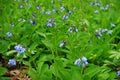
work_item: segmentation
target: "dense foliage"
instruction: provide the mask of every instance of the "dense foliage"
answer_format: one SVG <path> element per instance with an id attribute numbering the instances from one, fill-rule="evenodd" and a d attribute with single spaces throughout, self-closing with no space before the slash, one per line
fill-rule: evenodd
<path id="1" fill-rule="evenodd" d="M 0 80 L 9 80 L 10 78 L 5 75 L 6 72 L 18 67 L 20 70 L 22 66 L 28 67 L 25 73 L 34 80 L 114 80 L 118 80 L 120 75 L 120 42 L 119 44 L 120 36 L 120 1 L 118 0 L 0 0 L 0 59 Z"/>

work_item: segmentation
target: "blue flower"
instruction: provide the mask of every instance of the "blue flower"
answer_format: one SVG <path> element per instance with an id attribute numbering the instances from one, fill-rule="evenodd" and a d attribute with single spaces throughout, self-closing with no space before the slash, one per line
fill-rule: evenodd
<path id="1" fill-rule="evenodd" d="M 78 28 L 76 26 L 75 32 L 78 32 Z"/>
<path id="2" fill-rule="evenodd" d="M 94 13 L 97 14 L 100 12 L 97 10 L 95 10 Z"/>
<path id="3" fill-rule="evenodd" d="M 22 4 L 21 3 L 20 8 L 24 8 L 24 5 Z"/>
<path id="4" fill-rule="evenodd" d="M 87 58 L 83 56 L 82 59 L 83 64 L 86 65 L 88 64 L 87 59 Z"/>
<path id="5" fill-rule="evenodd" d="M 73 14 L 73 12 L 71 11 L 67 12 L 70 14 Z"/>
<path id="6" fill-rule="evenodd" d="M 111 27 L 115 27 L 116 25 L 112 23 L 110 23 Z"/>
<path id="7" fill-rule="evenodd" d="M 14 47 L 17 53 L 18 52 L 20 54 L 22 54 L 27 50 L 21 46 L 23 45 L 18 45 Z"/>
<path id="8" fill-rule="evenodd" d="M 12 37 L 12 33 L 11 32 L 7 32 L 6 34 L 8 37 Z"/>
<path id="9" fill-rule="evenodd" d="M 59 46 L 60 48 L 65 46 L 66 42 L 67 41 L 62 41 Z"/>
<path id="10" fill-rule="evenodd" d="M 67 15 L 63 15 L 62 20 L 65 20 L 69 18 L 69 16 Z"/>
<path id="11" fill-rule="evenodd" d="M 30 20 L 30 23 L 34 25 L 36 24 L 36 21 L 34 20 Z"/>
<path id="12" fill-rule="evenodd" d="M 65 9 L 62 5 L 60 8 L 63 12 Z"/>
<path id="13" fill-rule="evenodd" d="M 8 64 L 12 66 L 16 66 L 16 60 L 14 59 L 9 59 Z"/>
<path id="14" fill-rule="evenodd" d="M 90 2 L 90 5 L 93 6 L 96 4 L 94 2 Z"/>
<path id="15" fill-rule="evenodd" d="M 75 60 L 74 64 L 78 66 L 81 66 L 81 64 L 83 68 L 84 67 L 88 64 L 87 58 L 83 56 L 81 60 L 80 58 L 76 60 Z M 82 63 L 81 61 L 82 59 Z"/>
<path id="16" fill-rule="evenodd" d="M 49 15 L 52 13 L 49 11 L 47 11 L 46 14 Z"/>
<path id="17" fill-rule="evenodd" d="M 102 35 L 103 34 L 99 33 L 96 35 L 99 40 L 100 38 Z"/>
<path id="18" fill-rule="evenodd" d="M 74 29 L 72 28 L 74 27 L 70 27 L 69 29 L 69 33 L 70 31 L 72 33 Z"/>
<path id="19" fill-rule="evenodd" d="M 108 29 L 104 28 L 106 29 L 102 29 L 101 32 L 104 33 L 108 31 Z"/>
<path id="20" fill-rule="evenodd" d="M 56 9 L 51 10 L 56 13 L 58 13 L 58 10 Z"/>
<path id="21" fill-rule="evenodd" d="M 78 66 L 81 66 L 81 62 L 80 58 L 76 60 L 75 60 L 74 64 Z"/>
<path id="22" fill-rule="evenodd" d="M 41 7 L 37 5 L 36 8 L 38 11 Z"/>
<path id="23" fill-rule="evenodd" d="M 101 7 L 101 10 L 104 10 L 102 11 L 106 10 L 105 7 Z"/>
<path id="24" fill-rule="evenodd" d="M 50 19 L 48 19 L 46 25 L 46 26 L 51 27 L 56 26 L 56 23 L 53 21 L 56 19 L 52 18 Z"/>
<path id="25" fill-rule="evenodd" d="M 10 27 L 14 27 L 14 23 L 10 23 Z"/>
<path id="26" fill-rule="evenodd" d="M 51 22 L 47 22 L 47 26 L 50 27 L 52 27 L 52 23 Z"/>
<path id="27" fill-rule="evenodd" d="M 108 34 L 112 34 L 113 30 L 108 30 L 107 34 L 108 32 Z"/>
<path id="28" fill-rule="evenodd" d="M 120 76 L 120 71 L 117 71 L 117 76 Z"/>

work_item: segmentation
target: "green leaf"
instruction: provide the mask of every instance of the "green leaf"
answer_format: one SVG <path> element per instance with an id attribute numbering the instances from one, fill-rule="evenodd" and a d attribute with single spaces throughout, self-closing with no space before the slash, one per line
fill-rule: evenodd
<path id="1" fill-rule="evenodd" d="M 95 65 L 91 65 L 85 70 L 84 75 L 85 76 L 89 76 L 91 78 L 95 76 L 100 73 L 101 70 L 99 69 L 101 68 Z"/>
<path id="2" fill-rule="evenodd" d="M 114 80 L 116 77 L 116 72 L 110 72 L 109 75 L 110 75 L 108 80 Z"/>
<path id="3" fill-rule="evenodd" d="M 98 75 L 98 80 L 107 80 L 109 77 L 110 76 L 109 73 L 102 73 Z"/>
<path id="4" fill-rule="evenodd" d="M 0 66 L 0 76 L 5 74 L 7 71 L 7 69 Z"/>
<path id="5" fill-rule="evenodd" d="M 32 68 L 29 68 L 27 72 L 30 77 L 34 80 L 37 80 L 39 76 L 38 75 L 38 74 L 36 70 Z"/>
<path id="6" fill-rule="evenodd" d="M 11 50 L 11 51 L 6 52 L 6 56 L 9 56 L 17 52 L 15 50 Z"/>
<path id="7" fill-rule="evenodd" d="M 36 33 L 37 33 L 41 36 L 45 38 L 46 38 L 46 37 L 45 33 L 42 33 L 37 31 Z"/>

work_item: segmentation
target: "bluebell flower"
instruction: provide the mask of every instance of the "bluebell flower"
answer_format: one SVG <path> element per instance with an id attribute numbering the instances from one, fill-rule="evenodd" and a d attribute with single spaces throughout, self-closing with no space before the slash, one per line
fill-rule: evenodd
<path id="1" fill-rule="evenodd" d="M 36 24 L 36 21 L 34 20 L 30 20 L 30 23 L 34 25 Z"/>
<path id="2" fill-rule="evenodd" d="M 21 46 L 23 45 L 18 45 L 14 47 L 17 53 L 22 54 L 27 50 Z"/>
<path id="3" fill-rule="evenodd" d="M 110 22 L 111 27 L 115 27 L 116 25 L 111 22 L 111 24 Z"/>
<path id="4" fill-rule="evenodd" d="M 101 11 L 102 9 L 104 12 L 105 8 L 106 7 L 101 7 Z"/>
<path id="5" fill-rule="evenodd" d="M 11 32 L 7 32 L 6 34 L 8 37 L 12 37 L 12 33 Z"/>
<path id="6" fill-rule="evenodd" d="M 90 2 L 90 5 L 93 6 L 96 4 L 94 2 Z"/>
<path id="7" fill-rule="evenodd" d="M 109 9 L 111 6 L 110 4 L 107 4 L 106 7 L 107 8 Z"/>
<path id="8" fill-rule="evenodd" d="M 82 59 L 79 58 L 79 59 L 78 59 L 74 62 L 75 65 L 80 66 L 82 65 L 82 67 L 85 67 L 88 64 L 87 58 L 83 56 Z M 82 61 L 81 61 L 82 60 Z"/>
<path id="9" fill-rule="evenodd" d="M 78 28 L 76 26 L 75 31 L 76 32 L 78 32 Z"/>
<path id="10" fill-rule="evenodd" d="M 36 13 L 34 13 L 32 14 L 33 18 L 36 17 Z"/>
<path id="11" fill-rule="evenodd" d="M 78 66 L 81 66 L 81 62 L 80 58 L 76 60 L 75 60 L 74 64 Z"/>
<path id="12" fill-rule="evenodd" d="M 59 46 L 61 48 L 65 46 L 66 42 L 67 41 L 62 41 Z"/>
<path id="13" fill-rule="evenodd" d="M 10 27 L 14 27 L 14 23 L 10 23 Z"/>
<path id="14" fill-rule="evenodd" d="M 69 14 L 73 14 L 73 12 L 69 10 L 68 14 L 69 12 Z"/>
<path id="15" fill-rule="evenodd" d="M 118 71 L 117 72 L 117 76 L 120 76 L 120 70 Z"/>
<path id="16" fill-rule="evenodd" d="M 64 14 L 66 15 L 63 15 L 62 20 L 65 20 L 69 18 L 68 15 Z"/>
<path id="17" fill-rule="evenodd" d="M 52 13 L 49 11 L 47 11 L 46 14 L 49 15 Z"/>
<path id="18" fill-rule="evenodd" d="M 48 22 L 47 21 L 47 26 L 50 27 L 52 27 L 52 23 Z"/>
<path id="19" fill-rule="evenodd" d="M 100 28 L 99 28 L 95 31 L 98 33 L 100 33 L 102 29 Z"/>
<path id="20" fill-rule="evenodd" d="M 97 14 L 100 12 L 97 10 L 95 10 L 94 13 Z"/>
<path id="21" fill-rule="evenodd" d="M 82 59 L 83 64 L 87 65 L 88 63 L 87 58 L 83 56 Z"/>
<path id="22" fill-rule="evenodd" d="M 41 7 L 37 5 L 36 8 L 38 11 Z"/>
<path id="23" fill-rule="evenodd" d="M 48 19 L 46 25 L 46 26 L 51 27 L 56 26 L 56 23 L 53 21 L 56 19 L 52 18 L 50 19 Z"/>
<path id="24" fill-rule="evenodd" d="M 60 8 L 63 12 L 65 9 L 62 5 Z"/>
<path id="25" fill-rule="evenodd" d="M 108 34 L 112 34 L 113 30 L 108 30 L 107 34 L 108 32 Z"/>
<path id="26" fill-rule="evenodd" d="M 108 29 L 104 28 L 106 29 L 102 29 L 101 32 L 104 33 L 108 31 Z"/>
<path id="27" fill-rule="evenodd" d="M 20 8 L 24 8 L 24 5 L 22 4 L 21 3 Z"/>
<path id="28" fill-rule="evenodd" d="M 53 9 L 53 12 L 58 13 L 58 10 L 57 9 Z"/>
<path id="29" fill-rule="evenodd" d="M 74 31 L 73 27 L 70 27 L 69 29 L 69 33 L 70 31 L 71 33 Z"/>
<path id="30" fill-rule="evenodd" d="M 103 34 L 99 33 L 96 35 L 98 39 L 100 39 L 102 35 Z"/>
<path id="31" fill-rule="evenodd" d="M 16 60 L 14 59 L 9 59 L 8 64 L 11 66 L 16 66 Z"/>

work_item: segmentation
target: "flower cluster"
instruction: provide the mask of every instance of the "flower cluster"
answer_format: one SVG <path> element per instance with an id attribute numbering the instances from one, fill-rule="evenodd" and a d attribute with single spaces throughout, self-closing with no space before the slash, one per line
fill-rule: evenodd
<path id="1" fill-rule="evenodd" d="M 14 47 L 17 53 L 22 54 L 27 50 L 21 46 L 23 45 L 18 45 Z"/>
<path id="2" fill-rule="evenodd" d="M 75 60 L 74 64 L 78 66 L 82 66 L 85 67 L 88 64 L 87 58 L 83 56 L 82 59 L 79 58 L 79 59 Z M 82 61 L 81 61 L 82 60 Z"/>
<path id="3" fill-rule="evenodd" d="M 14 59 L 9 59 L 8 64 L 11 66 L 16 66 L 16 60 Z"/>
<path id="4" fill-rule="evenodd" d="M 105 11 L 109 9 L 110 7 L 110 5 L 108 3 L 105 7 L 101 7 L 101 10 Z"/>
<path id="5" fill-rule="evenodd" d="M 48 20 L 47 19 L 47 23 L 46 26 L 51 27 L 56 26 L 56 23 L 54 22 L 55 20 L 56 19 L 52 18 Z"/>
<path id="6" fill-rule="evenodd" d="M 105 28 L 100 28 L 96 30 L 97 34 L 97 36 L 100 40 L 100 36 L 101 37 L 103 33 L 106 33 L 110 35 L 111 33 L 112 35 L 113 30 L 109 30 Z"/>
<path id="7" fill-rule="evenodd" d="M 71 27 L 67 30 L 71 33 L 74 32 L 78 32 L 78 28 L 76 27 Z"/>

